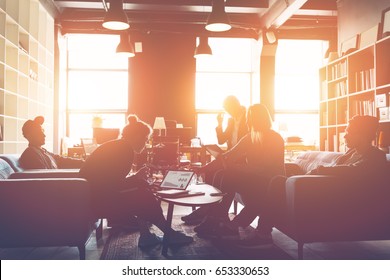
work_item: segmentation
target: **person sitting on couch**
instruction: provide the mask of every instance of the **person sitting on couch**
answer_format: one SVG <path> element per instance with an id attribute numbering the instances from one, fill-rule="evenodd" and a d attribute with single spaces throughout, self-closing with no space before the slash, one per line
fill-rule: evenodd
<path id="1" fill-rule="evenodd" d="M 144 149 L 153 131 L 149 125 L 141 120 L 135 115 L 130 115 L 128 118 L 128 123 L 123 129 L 121 138 L 103 143 L 86 159 L 85 163 L 80 170 L 80 175 L 89 181 L 92 187 L 92 201 L 94 205 L 100 212 L 104 212 L 111 216 L 121 219 L 135 214 L 140 222 L 140 236 L 138 242 L 138 246 L 143 247 L 156 245 L 161 242 L 161 238 L 150 232 L 148 225 L 144 222 L 150 222 L 157 226 L 162 232 L 170 234 L 170 244 L 179 245 L 187 244 L 192 242 L 193 238 L 173 229 L 168 225 L 159 202 L 154 195 L 146 179 L 149 171 L 147 165 L 140 169 L 134 174 L 129 176 L 136 154 L 140 154 Z"/>
<path id="2" fill-rule="evenodd" d="M 28 140 L 29 144 L 25 150 L 20 157 L 19 162 L 21 167 L 25 169 L 46 169 L 69 168 L 80 168 L 84 162 L 83 160 L 66 157 L 61 156 L 48 151 L 42 147 L 45 143 L 45 138 L 46 136 L 42 127 L 44 120 L 44 116 L 38 116 L 33 120 L 27 120 L 24 124 L 22 128 L 22 132 L 24 137 Z"/>
<path id="3" fill-rule="evenodd" d="M 373 144 L 379 124 L 378 118 L 366 115 L 357 115 L 350 119 L 345 131 L 345 140 L 348 151 L 344 154 L 336 159 L 333 163 L 327 166 L 319 166 L 306 174 L 311 175 L 330 175 L 342 177 L 346 184 L 359 185 L 363 182 L 363 185 L 373 186 L 377 184 L 382 184 L 384 176 L 386 176 L 386 166 L 387 162 L 385 153 L 373 145 Z M 235 246 L 241 248 L 253 249 L 261 247 L 272 245 L 272 235 L 271 235 L 273 224 L 272 220 L 282 213 L 285 206 L 286 202 L 280 199 L 285 197 L 285 183 L 287 178 L 283 176 L 275 176 L 270 184 L 267 207 L 265 212 L 261 214 L 255 233 L 249 238 L 237 241 Z"/>

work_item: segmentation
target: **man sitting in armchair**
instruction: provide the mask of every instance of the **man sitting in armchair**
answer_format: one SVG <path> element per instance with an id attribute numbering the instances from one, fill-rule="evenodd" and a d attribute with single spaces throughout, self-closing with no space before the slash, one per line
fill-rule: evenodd
<path id="1" fill-rule="evenodd" d="M 385 153 L 377 148 L 373 144 L 379 124 L 378 119 L 372 116 L 363 116 L 357 115 L 350 119 L 345 131 L 345 140 L 348 151 L 328 166 L 321 165 L 307 173 L 307 175 L 330 175 L 337 176 L 342 179 L 345 184 L 354 186 L 355 191 L 359 193 L 358 186 L 378 186 L 383 184 L 383 179 L 386 175 L 386 170 L 387 163 Z M 259 221 L 255 234 L 247 239 L 240 240 L 235 244 L 237 248 L 245 248 L 252 249 L 272 245 L 272 237 L 271 233 L 275 219 L 283 214 L 286 203 L 285 198 L 285 185 L 287 177 L 281 176 L 277 176 L 271 181 L 268 194 L 267 205 L 263 208 L 264 210 L 259 216 Z"/>
<path id="2" fill-rule="evenodd" d="M 21 167 L 25 169 L 46 169 L 69 168 L 80 168 L 84 162 L 83 160 L 66 157 L 61 156 L 48 151 L 42 147 L 45 143 L 46 136 L 42 127 L 44 120 L 44 116 L 38 116 L 33 120 L 27 120 L 24 124 L 22 128 L 22 132 L 24 137 L 28 140 L 29 144 L 19 159 Z"/>

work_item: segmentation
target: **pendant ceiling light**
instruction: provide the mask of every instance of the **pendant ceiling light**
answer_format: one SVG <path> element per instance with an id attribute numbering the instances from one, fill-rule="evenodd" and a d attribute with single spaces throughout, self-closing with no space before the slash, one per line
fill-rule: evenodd
<path id="1" fill-rule="evenodd" d="M 112 30 L 125 30 L 129 28 L 130 27 L 128 21 L 128 19 L 123 9 L 123 0 L 110 0 L 110 7 L 108 11 L 107 11 L 102 24 L 105 28 Z"/>
<path id="2" fill-rule="evenodd" d="M 122 32 L 120 35 L 120 41 L 116 49 L 116 53 L 128 57 L 134 57 L 135 55 L 134 47 L 133 46 L 130 40 L 130 35 L 126 32 Z"/>
<path id="3" fill-rule="evenodd" d="M 198 58 L 204 56 L 208 56 L 212 55 L 212 50 L 208 43 L 208 37 L 199 37 L 199 43 L 195 50 L 194 55 L 195 58 Z"/>
<path id="4" fill-rule="evenodd" d="M 212 11 L 209 16 L 205 28 L 210 31 L 217 32 L 226 31 L 231 29 L 230 21 L 228 16 L 225 11 L 225 5 L 224 0 L 213 0 L 212 3 Z"/>

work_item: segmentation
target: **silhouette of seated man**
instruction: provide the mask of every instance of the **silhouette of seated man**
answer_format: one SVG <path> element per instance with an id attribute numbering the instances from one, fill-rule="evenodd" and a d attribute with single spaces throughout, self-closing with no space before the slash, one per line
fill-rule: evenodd
<path id="1" fill-rule="evenodd" d="M 374 186 L 381 186 L 387 180 L 383 179 L 387 176 L 387 162 L 385 153 L 373 145 L 379 124 L 378 118 L 366 115 L 357 115 L 350 119 L 345 131 L 345 142 L 348 149 L 346 153 L 339 157 L 332 163 L 326 166 L 321 165 L 307 173 L 307 175 L 330 175 L 337 176 L 342 179 L 346 186 L 352 186 L 351 190 L 351 194 L 354 192 L 365 193 L 365 190 L 358 186 L 367 187 L 367 193 L 372 192 Z M 271 234 L 274 220 L 283 215 L 286 204 L 285 197 L 285 185 L 287 177 L 281 176 L 275 176 L 271 182 L 268 193 L 268 202 L 263 213 L 259 213 L 259 220 L 255 234 L 249 238 L 238 241 L 235 245 L 240 248 L 255 249 L 272 244 L 272 236 Z"/>
<path id="2" fill-rule="evenodd" d="M 27 169 L 46 169 L 69 168 L 80 168 L 84 162 L 83 160 L 68 157 L 64 157 L 53 153 L 48 151 L 41 146 L 45 145 L 45 140 L 46 136 L 44 130 L 42 126 L 44 122 L 44 116 L 38 116 L 33 120 L 27 120 L 24 124 L 22 128 L 22 132 L 24 137 L 28 140 L 29 144 L 25 150 L 20 157 L 19 161 L 22 168 Z"/>

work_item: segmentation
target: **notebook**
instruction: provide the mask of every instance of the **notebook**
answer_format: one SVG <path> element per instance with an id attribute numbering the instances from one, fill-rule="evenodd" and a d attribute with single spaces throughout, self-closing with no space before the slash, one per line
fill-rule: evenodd
<path id="1" fill-rule="evenodd" d="M 97 142 L 95 138 L 81 138 L 81 144 L 83 148 L 85 157 L 88 157 L 98 146 Z"/>
<path id="2" fill-rule="evenodd" d="M 223 153 L 224 153 L 224 149 L 223 151 L 218 145 L 214 144 L 206 144 L 208 145 L 203 145 L 204 148 L 215 158 L 216 158 Z"/>

